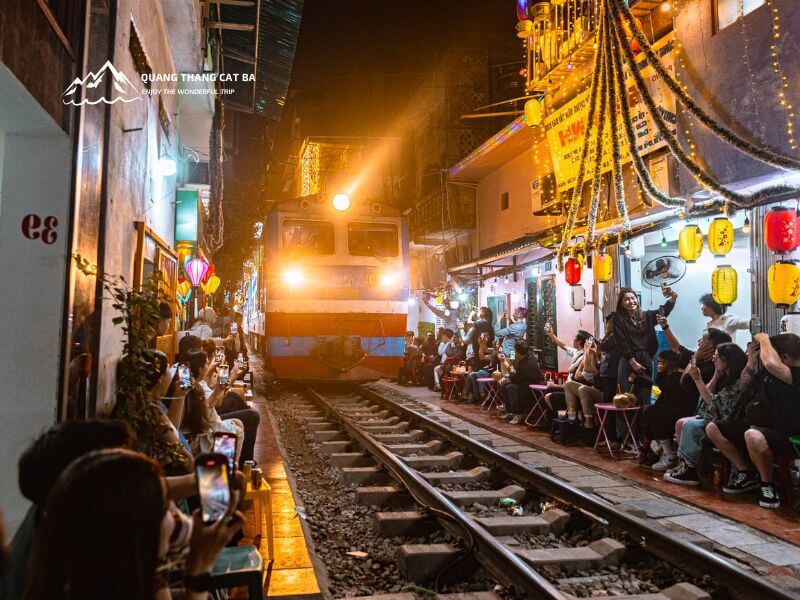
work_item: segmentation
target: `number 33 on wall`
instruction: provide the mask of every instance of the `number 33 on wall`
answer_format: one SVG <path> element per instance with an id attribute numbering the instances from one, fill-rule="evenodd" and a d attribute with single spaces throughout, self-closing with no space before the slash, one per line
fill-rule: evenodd
<path id="1" fill-rule="evenodd" d="M 25 237 L 32 240 L 39 239 L 46 244 L 53 244 L 57 239 L 58 234 L 56 230 L 58 223 L 58 219 L 54 216 L 47 216 L 43 218 L 36 214 L 28 214 L 23 218 L 21 227 L 22 233 Z"/>

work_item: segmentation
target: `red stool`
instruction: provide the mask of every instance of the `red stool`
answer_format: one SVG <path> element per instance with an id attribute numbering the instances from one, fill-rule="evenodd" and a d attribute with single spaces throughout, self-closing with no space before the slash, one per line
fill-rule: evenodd
<path id="1" fill-rule="evenodd" d="M 456 394 L 460 394 L 463 388 L 464 378 L 458 375 L 444 376 L 440 379 L 441 383 L 441 396 L 443 400 L 452 402 L 454 393 Z"/>

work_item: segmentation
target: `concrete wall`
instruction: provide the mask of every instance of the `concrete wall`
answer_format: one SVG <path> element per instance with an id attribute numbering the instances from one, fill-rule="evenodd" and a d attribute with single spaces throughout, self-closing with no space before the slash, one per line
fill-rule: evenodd
<path id="1" fill-rule="evenodd" d="M 105 236 L 105 272 L 122 274 L 128 281 L 132 280 L 136 242 L 134 221 L 143 221 L 168 243 L 174 245 L 174 207 L 176 183 L 175 177 L 161 177 L 157 169 L 159 153 L 167 152 L 173 159 L 178 159 L 177 138 L 176 95 L 164 93 L 161 97 L 171 120 L 170 134 L 164 132 L 159 120 L 159 101 L 157 95 L 146 96 L 134 102 L 113 104 L 111 115 L 110 147 L 108 167 L 108 207 Z M 176 73 L 160 2 L 156 0 L 120 0 L 117 15 L 117 31 L 113 64 L 138 86 L 142 86 L 128 48 L 130 27 L 133 21 L 153 74 Z M 109 410 L 113 402 L 116 364 L 122 351 L 122 333 L 110 320 L 116 315 L 107 301 L 103 308 L 98 370 L 97 411 Z M 152 82 L 153 88 L 174 88 L 176 83 Z M 137 128 L 142 130 L 127 132 L 122 130 Z"/>
<path id="2" fill-rule="evenodd" d="M 676 34 L 683 47 L 684 69 L 676 65 L 681 82 L 686 85 L 688 94 L 716 119 L 755 142 L 761 143 L 761 135 L 768 146 L 794 156 L 800 155 L 797 150 L 790 150 L 787 138 L 787 118 L 785 110 L 778 102 L 779 78 L 773 71 L 769 42 L 772 37 L 772 17 L 769 6 L 763 5 L 744 18 L 744 34 L 741 24 L 737 22 L 717 33 L 713 32 L 712 2 L 705 0 L 692 0 L 681 9 L 675 20 Z M 689 129 L 691 137 L 696 141 L 698 155 L 704 158 L 712 171 L 724 182 L 738 181 L 776 170 L 749 158 L 720 141 L 692 118 L 693 125 Z M 780 38 L 776 42 L 782 72 L 789 80 L 788 98 L 796 114 L 800 115 L 800 79 L 796 76 L 800 67 L 800 3 L 795 0 L 771 0 L 780 18 Z M 683 190 L 696 190 L 697 185 L 686 171 L 681 169 Z M 679 133 L 687 129 L 685 114 L 679 113 Z M 800 118 L 795 117 L 795 139 L 800 141 Z M 751 67 L 748 71 L 745 51 Z"/>
<path id="3" fill-rule="evenodd" d="M 0 347 L 0 381 L 4 382 L 0 396 L 0 474 L 0 503 L 10 530 L 14 531 L 24 516 L 28 503 L 20 495 L 17 484 L 17 462 L 21 453 L 39 433 L 53 423 L 57 406 L 64 280 L 66 270 L 70 172 L 72 147 L 68 137 L 61 128 L 4 66 L 0 63 L 0 277 L 6 292 L 0 296 L 0 338 L 5 341 Z M 28 215 L 37 215 L 42 221 L 41 227 L 29 229 L 27 237 L 22 226 Z M 52 230 L 43 239 L 44 221 L 48 216 L 56 219 L 48 222 Z"/>

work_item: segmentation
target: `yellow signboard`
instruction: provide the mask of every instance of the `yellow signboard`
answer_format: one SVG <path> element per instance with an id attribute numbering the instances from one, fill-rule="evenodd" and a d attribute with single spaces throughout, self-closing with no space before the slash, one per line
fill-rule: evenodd
<path id="1" fill-rule="evenodd" d="M 588 115 L 590 90 L 587 90 L 545 118 L 544 123 L 548 144 L 552 157 L 558 192 L 562 193 L 576 185 Z M 622 119 L 627 118 L 632 123 L 640 153 L 647 154 L 664 146 L 666 142 L 658 132 L 626 66 L 626 89 L 631 110 L 630 115 L 618 115 L 618 132 L 611 132 L 607 122 L 602 149 L 601 172 L 611 171 L 611 136 L 616 135 L 621 141 L 623 162 L 628 162 L 630 158 L 623 127 Z M 676 99 L 648 64 L 646 56 L 642 53 L 637 58 L 637 65 L 654 100 L 671 133 L 676 132 Z M 674 75 L 674 37 L 671 33 L 653 44 L 653 49 L 669 73 Z M 584 181 L 591 179 L 592 173 L 588 166 L 594 163 L 594 144 L 590 145 Z"/>

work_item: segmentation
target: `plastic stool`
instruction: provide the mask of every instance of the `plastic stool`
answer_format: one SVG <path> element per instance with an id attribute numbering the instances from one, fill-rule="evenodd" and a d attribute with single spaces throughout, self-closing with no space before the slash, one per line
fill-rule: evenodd
<path id="1" fill-rule="evenodd" d="M 562 444 L 566 444 L 568 440 L 572 438 L 576 433 L 580 431 L 579 421 L 576 419 L 571 420 L 567 418 L 554 418 L 551 422 L 551 440 Z"/>

